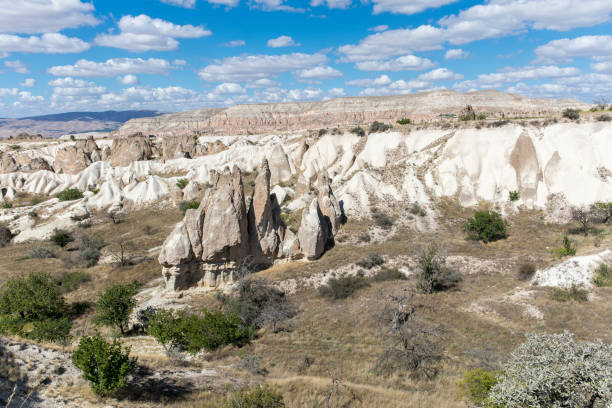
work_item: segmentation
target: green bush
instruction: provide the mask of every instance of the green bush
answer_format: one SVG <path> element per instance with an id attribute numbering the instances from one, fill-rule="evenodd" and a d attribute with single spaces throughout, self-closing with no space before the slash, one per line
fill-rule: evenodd
<path id="1" fill-rule="evenodd" d="M 577 109 L 573 109 L 569 108 L 565 110 L 564 110 L 562 114 L 562 116 L 571 120 L 578 120 L 580 117 L 580 111 Z"/>
<path id="2" fill-rule="evenodd" d="M 83 198 L 83 194 L 79 189 L 75 188 L 70 188 L 60 192 L 57 196 L 57 198 L 61 201 L 68 201 L 75 200 Z"/>
<path id="3" fill-rule="evenodd" d="M 188 315 L 182 312 L 174 312 L 161 309 L 156 311 L 148 320 L 148 333 L 164 346 L 168 352 L 172 348 L 178 348 L 183 349 L 192 354 L 196 354 L 203 349 L 211 351 L 228 344 L 240 344 L 248 340 L 255 334 L 252 326 L 246 326 L 236 313 L 229 313 L 213 312 L 203 309 L 202 316 Z"/>
<path id="4" fill-rule="evenodd" d="M 596 117 L 596 120 L 602 122 L 608 122 L 612 121 L 612 116 L 611 116 L 607 114 L 603 114 Z"/>
<path id="5" fill-rule="evenodd" d="M 570 300 L 574 300 L 578 302 L 584 302 L 588 301 L 588 291 L 577 285 L 573 285 L 569 288 L 557 288 L 555 287 L 551 288 L 550 293 L 551 299 L 560 302 L 565 302 Z"/>
<path id="6" fill-rule="evenodd" d="M 434 245 L 430 245 L 420 253 L 418 261 L 419 265 L 418 282 L 418 288 L 425 293 L 432 293 L 449 289 L 456 286 L 462 279 L 460 274 L 447 268 L 445 265 L 446 259 L 438 253 L 438 248 Z"/>
<path id="7" fill-rule="evenodd" d="M 38 340 L 63 341 L 69 337 L 70 323 L 67 319 L 68 311 L 65 301 L 54 278 L 45 273 L 34 273 L 24 277 L 12 278 L 7 281 L 0 296 L 0 332 L 17 335 Z"/>
<path id="8" fill-rule="evenodd" d="M 612 220 L 612 202 L 597 202 L 593 204 L 592 209 L 594 212 L 599 214 L 601 218 L 601 222 L 605 224 Z"/>
<path id="9" fill-rule="evenodd" d="M 408 125 L 412 123 L 412 122 L 410 118 L 404 118 L 397 120 L 397 123 L 401 125 Z"/>
<path id="10" fill-rule="evenodd" d="M 365 130 L 362 128 L 358 126 L 351 129 L 350 128 L 350 133 L 352 133 L 361 137 L 365 136 Z"/>
<path id="11" fill-rule="evenodd" d="M 536 271 L 536 266 L 532 263 L 523 263 L 519 268 L 518 276 L 520 280 L 525 281 L 531 279 L 534 275 Z"/>
<path id="12" fill-rule="evenodd" d="M 75 271 L 73 272 L 65 272 L 56 280 L 59 287 L 61 293 L 67 293 L 76 290 L 82 283 L 89 282 L 91 279 L 90 275 L 84 272 L 80 271 Z"/>
<path id="13" fill-rule="evenodd" d="M 74 239 L 71 234 L 67 231 L 62 229 L 54 229 L 54 230 L 50 238 L 50 240 L 60 247 L 64 247 L 69 244 L 69 243 L 74 241 Z"/>
<path id="14" fill-rule="evenodd" d="M 176 186 L 181 189 L 183 189 L 186 187 L 189 182 L 190 181 L 186 178 L 182 178 L 177 181 Z"/>
<path id="15" fill-rule="evenodd" d="M 73 354 L 72 359 L 74 366 L 83 371 L 83 378 L 88 381 L 93 392 L 101 396 L 105 396 L 114 391 L 127 385 L 127 378 L 129 374 L 136 366 L 137 359 L 129 356 L 131 350 L 129 346 L 123 350 L 118 339 L 114 339 L 111 344 L 97 334 L 91 337 L 85 336 L 81 338 L 77 349 Z"/>
<path id="16" fill-rule="evenodd" d="M 610 381 L 612 370 L 612 344 L 599 342 L 575 342 L 571 334 L 567 332 L 561 334 L 532 334 L 527 336 L 527 341 L 511 354 L 509 361 L 503 366 L 503 372 L 498 378 L 498 383 L 492 387 L 489 397 L 491 402 L 505 408 L 546 407 L 573 408 L 606 407 L 612 402 L 612 394 L 610 390 Z"/>
<path id="17" fill-rule="evenodd" d="M 182 212 L 184 216 L 186 212 L 188 209 L 198 209 L 200 205 L 200 202 L 195 200 L 191 200 L 193 201 L 184 201 L 180 203 L 179 204 L 179 208 Z"/>
<path id="18" fill-rule="evenodd" d="M 97 248 L 93 247 L 88 247 L 81 250 L 79 254 L 79 257 L 86 267 L 91 267 L 97 264 L 100 258 L 101 254 Z"/>
<path id="19" fill-rule="evenodd" d="M 376 121 L 371 124 L 371 125 L 369 129 L 369 133 L 385 132 L 386 131 L 392 128 L 392 126 L 381 122 Z"/>
<path id="20" fill-rule="evenodd" d="M 285 406 L 282 394 L 278 390 L 274 389 L 267 385 L 259 386 L 255 386 L 247 390 L 233 393 L 226 401 L 222 407 L 223 408 L 284 408 Z"/>
<path id="21" fill-rule="evenodd" d="M 554 250 L 554 253 L 560 257 L 572 256 L 576 255 L 576 249 L 573 244 L 569 237 L 566 234 L 563 239 L 563 246 Z"/>
<path id="22" fill-rule="evenodd" d="M 329 279 L 326 285 L 321 286 L 319 289 L 319 296 L 329 298 L 335 300 L 348 298 L 358 290 L 369 286 L 368 280 L 361 277 L 351 276 L 347 276 L 345 277 Z"/>
<path id="23" fill-rule="evenodd" d="M 32 259 L 56 258 L 57 256 L 54 251 L 50 248 L 44 247 L 37 247 L 27 253 L 27 258 Z"/>
<path id="24" fill-rule="evenodd" d="M 407 278 L 403 273 L 396 269 L 383 268 L 377 273 L 370 277 L 370 282 L 379 282 L 397 280 L 406 280 Z"/>
<path id="25" fill-rule="evenodd" d="M 509 193 L 509 197 L 510 201 L 518 201 L 520 198 L 520 192 L 518 191 L 510 191 Z"/>
<path id="26" fill-rule="evenodd" d="M 495 386 L 498 381 L 496 377 L 498 374 L 487 371 L 481 368 L 478 368 L 467 371 L 464 376 L 459 385 L 462 390 L 462 395 L 477 406 L 480 407 L 493 407 L 489 400 L 489 394 L 493 386 Z"/>
<path id="27" fill-rule="evenodd" d="M 484 210 L 482 211 L 476 211 L 473 217 L 467 220 L 467 221 L 464 225 L 464 229 L 470 239 L 481 240 L 486 243 L 506 237 L 507 235 L 506 229 L 508 224 L 498 212 Z"/>
<path id="28" fill-rule="evenodd" d="M 380 266 L 380 265 L 384 264 L 384 260 L 379 254 L 375 253 L 370 253 L 367 257 L 357 262 L 357 266 L 367 269 L 371 269 L 376 266 Z"/>
<path id="29" fill-rule="evenodd" d="M 375 208 L 373 211 L 372 209 L 372 216 L 376 225 L 382 228 L 386 229 L 390 228 L 393 224 L 393 222 L 391 218 L 385 213 L 378 212 Z"/>
<path id="30" fill-rule="evenodd" d="M 601 287 L 607 287 L 612 286 L 612 268 L 608 267 L 608 265 L 602 262 L 596 270 L 594 275 L 593 282 L 596 286 Z"/>
<path id="31" fill-rule="evenodd" d="M 4 201 L 2 204 L 2 208 L 5 209 L 9 209 L 13 208 L 13 206 L 12 202 L 8 201 Z"/>
<path id="32" fill-rule="evenodd" d="M 480 113 L 476 115 L 476 120 L 486 120 L 487 116 L 485 113 Z"/>
<path id="33" fill-rule="evenodd" d="M 134 297 L 137 293 L 139 287 L 139 283 L 135 281 L 126 285 L 116 284 L 107 289 L 104 293 L 100 295 L 97 304 L 97 312 L 94 321 L 99 324 L 117 327 L 124 336 L 127 324 L 131 313 L 136 304 Z"/>

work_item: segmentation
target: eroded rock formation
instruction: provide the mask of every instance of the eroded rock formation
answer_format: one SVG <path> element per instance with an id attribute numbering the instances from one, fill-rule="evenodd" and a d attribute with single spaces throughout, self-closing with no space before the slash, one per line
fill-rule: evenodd
<path id="1" fill-rule="evenodd" d="M 149 138 L 140 133 L 136 133 L 126 137 L 114 138 L 110 153 L 110 162 L 112 166 L 127 166 L 135 161 L 148 160 L 152 158 L 153 154 L 153 146 Z"/>
<path id="2" fill-rule="evenodd" d="M 271 265 L 277 259 L 307 257 L 315 260 L 333 243 L 333 236 L 343 215 L 330 187 L 329 178 L 323 174 L 320 178 L 319 195 L 313 199 L 309 211 L 305 211 L 298 236 L 288 230 L 281 220 L 279 203 L 270 188 L 271 172 L 266 159 L 259 169 L 252 198 L 246 199 L 240 169 L 236 166 L 221 173 L 211 171 L 211 188 L 206 190 L 199 208 L 188 210 L 182 222 L 178 223 L 164 243 L 159 258 L 168 289 L 181 290 L 197 284 L 209 288 L 219 288 L 232 283 L 237 273 L 247 267 L 254 270 Z"/>

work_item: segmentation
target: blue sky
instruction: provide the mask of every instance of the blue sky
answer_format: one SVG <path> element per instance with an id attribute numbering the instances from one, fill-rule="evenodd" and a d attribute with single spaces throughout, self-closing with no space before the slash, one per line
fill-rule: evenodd
<path id="1" fill-rule="evenodd" d="M 612 97 L 612 0 L 499 0 L 477 1 L 432 0 L 147 0 L 130 1 L 98 0 L 0 0 L 0 118 L 79 110 L 159 109 L 166 112 L 242 103 L 320 100 L 342 96 L 404 94 L 442 88 L 464 92 L 481 89 L 495 89 L 539 97 L 572 97 L 590 102 L 601 97 Z"/>

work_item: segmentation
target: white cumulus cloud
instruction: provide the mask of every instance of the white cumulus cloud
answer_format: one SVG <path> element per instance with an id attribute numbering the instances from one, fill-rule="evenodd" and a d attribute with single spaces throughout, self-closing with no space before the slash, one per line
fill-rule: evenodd
<path id="1" fill-rule="evenodd" d="M 290 36 L 283 35 L 276 38 L 268 40 L 267 42 L 267 46 L 273 48 L 286 47 L 295 46 L 299 46 L 300 44 L 295 42 Z"/>
<path id="2" fill-rule="evenodd" d="M 14 60 L 16 61 L 5 61 L 4 64 L 7 67 L 13 70 L 14 72 L 22 74 L 26 74 L 29 72 L 26 66 L 19 60 Z"/>
<path id="3" fill-rule="evenodd" d="M 81 26 L 93 26 L 100 22 L 93 16 L 94 8 L 93 3 L 76 0 L 0 0 L 0 33 L 22 33 L 26 34 L 45 33 L 52 33 L 68 28 L 75 28 Z"/>
<path id="4" fill-rule="evenodd" d="M 383 61 L 362 61 L 356 63 L 356 68 L 365 71 L 392 71 L 392 72 L 408 70 L 423 70 L 434 67 L 436 64 L 427 58 L 423 58 L 412 55 L 406 55 L 395 59 Z"/>
<path id="5" fill-rule="evenodd" d="M 468 57 L 469 56 L 469 52 L 467 52 L 461 49 L 450 49 L 446 51 L 445 55 L 445 59 L 449 60 L 450 59 L 463 59 Z"/>
<path id="6" fill-rule="evenodd" d="M 54 66 L 48 69 L 47 72 L 55 76 L 97 77 L 111 77 L 121 75 L 136 74 L 140 73 L 149 74 L 163 74 L 167 72 L 170 67 L 170 63 L 168 61 L 161 59 L 150 58 L 146 60 L 139 58 L 117 58 L 111 59 L 104 62 L 96 62 L 83 59 L 78 61 L 74 65 Z"/>
<path id="7" fill-rule="evenodd" d="M 134 85 L 139 83 L 138 79 L 135 75 L 129 74 L 128 75 L 122 76 L 121 76 L 117 78 L 120 83 L 124 85 Z"/>
<path id="8" fill-rule="evenodd" d="M 343 76 L 342 72 L 329 66 L 316 66 L 318 67 L 309 68 L 297 71 L 294 74 L 295 78 L 299 80 L 306 80 L 327 79 L 331 79 L 341 77 Z"/>
<path id="9" fill-rule="evenodd" d="M 35 86 L 36 82 L 37 81 L 33 78 L 27 78 L 22 82 L 20 84 L 21 86 L 26 87 L 31 87 Z"/>
<path id="10" fill-rule="evenodd" d="M 397 14 L 415 14 L 429 8 L 434 8 L 453 3 L 459 0 L 373 0 L 374 6 L 373 10 L 375 14 L 386 12 Z"/>
<path id="11" fill-rule="evenodd" d="M 70 53 L 80 53 L 90 48 L 89 44 L 77 38 L 73 38 L 57 33 L 47 33 L 40 36 L 34 36 L 24 37 L 16 35 L 4 34 L 0 34 L 0 53 L 10 53 L 14 52 L 27 53 L 61 54 Z"/>
<path id="12" fill-rule="evenodd" d="M 612 56 L 612 35 L 602 35 L 600 36 L 583 36 L 571 39 L 566 38 L 555 40 L 538 47 L 534 51 L 539 61 L 569 61 L 576 57 L 589 57 Z"/>

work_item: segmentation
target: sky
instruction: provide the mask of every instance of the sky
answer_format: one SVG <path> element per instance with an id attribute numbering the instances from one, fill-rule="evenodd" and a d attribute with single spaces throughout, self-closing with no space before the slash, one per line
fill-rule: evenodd
<path id="1" fill-rule="evenodd" d="M 0 117 L 15 117 L 72 111 L 148 109 L 170 112 L 247 103 L 324 100 L 344 96 L 405 94 L 443 88 L 466 92 L 488 88 L 536 97 L 568 97 L 590 102 L 612 96 L 612 0 L 244 0 L 0 0 Z"/>

